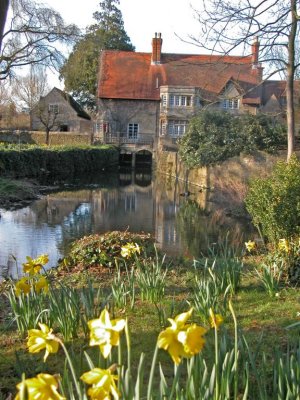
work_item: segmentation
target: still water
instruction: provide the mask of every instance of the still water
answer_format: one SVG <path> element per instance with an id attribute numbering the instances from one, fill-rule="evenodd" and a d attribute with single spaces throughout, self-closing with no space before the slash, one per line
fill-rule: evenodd
<path id="1" fill-rule="evenodd" d="M 150 171 L 124 172 L 115 175 L 98 177 L 93 183 L 77 185 L 65 185 L 60 189 L 46 195 L 24 208 L 12 211 L 0 210 L 0 278 L 8 274 L 15 278 L 21 275 L 22 263 L 26 261 L 26 256 L 35 257 L 43 253 L 49 254 L 49 268 L 57 265 L 57 261 L 66 254 L 71 242 L 86 235 L 116 230 L 128 230 L 132 232 L 142 232 L 154 234 L 159 246 L 167 254 L 175 256 L 197 257 L 207 250 L 207 246 L 224 239 L 229 231 L 232 241 L 243 241 L 251 229 L 248 222 L 229 218 L 220 209 L 213 206 L 209 199 L 211 195 L 206 191 L 202 191 L 196 186 L 186 187 L 183 182 L 163 176 L 153 177 Z"/>

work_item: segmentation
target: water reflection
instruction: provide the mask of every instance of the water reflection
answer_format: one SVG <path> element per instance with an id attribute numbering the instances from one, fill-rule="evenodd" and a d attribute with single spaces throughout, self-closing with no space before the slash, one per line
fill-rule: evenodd
<path id="1" fill-rule="evenodd" d="M 205 248 L 208 242 L 216 241 L 230 229 L 234 231 L 237 236 L 249 230 L 249 226 L 228 218 L 219 210 L 213 210 L 207 193 L 199 191 L 199 188 L 190 186 L 188 190 L 188 196 L 182 195 L 187 188 L 182 182 L 162 177 L 152 178 L 150 171 L 127 172 L 122 171 L 117 178 L 113 177 L 114 185 L 95 184 L 82 188 L 76 188 L 66 187 L 62 190 L 47 195 L 33 203 L 28 207 L 14 211 L 1 211 L 0 230 L 1 249 L 0 254 L 0 265 L 5 267 L 0 268 L 2 275 L 9 274 L 15 277 L 21 274 L 21 265 L 25 260 L 27 255 L 35 257 L 42 253 L 49 253 L 49 267 L 56 265 L 58 259 L 66 253 L 70 242 L 76 239 L 96 232 L 101 233 L 114 230 L 128 230 L 134 232 L 148 232 L 154 234 L 158 242 L 159 247 L 165 252 L 172 255 L 186 255 L 190 257 L 197 257 Z"/>

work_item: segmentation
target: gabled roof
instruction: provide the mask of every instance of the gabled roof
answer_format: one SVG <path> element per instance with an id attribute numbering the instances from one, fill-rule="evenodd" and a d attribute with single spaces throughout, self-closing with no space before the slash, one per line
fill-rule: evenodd
<path id="1" fill-rule="evenodd" d="M 80 117 L 89 120 L 91 120 L 91 118 L 83 109 L 80 105 L 81 104 L 77 103 L 71 95 L 63 91 L 56 87 L 54 87 L 48 94 L 52 92 L 52 91 L 56 91 L 60 96 L 62 96 L 65 101 L 69 103 L 69 105 L 73 108 L 79 118 Z M 44 97 L 45 98 L 47 95 Z"/>
<path id="2" fill-rule="evenodd" d="M 257 84 L 257 76 L 252 73 L 252 65 L 251 56 L 240 57 L 234 56 L 202 55 L 178 54 L 161 54 L 161 64 L 156 65 L 151 64 L 151 53 L 130 52 L 109 50 L 103 50 L 100 56 L 100 65 L 98 85 L 98 97 L 102 98 L 123 99 L 135 99 L 160 100 L 160 86 L 183 86 L 198 87 L 202 90 L 203 96 L 213 97 L 219 94 L 229 80 L 240 81 L 252 86 Z"/>

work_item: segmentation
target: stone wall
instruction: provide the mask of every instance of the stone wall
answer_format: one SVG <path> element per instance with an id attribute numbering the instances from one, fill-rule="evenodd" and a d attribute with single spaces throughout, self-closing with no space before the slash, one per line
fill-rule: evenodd
<path id="1" fill-rule="evenodd" d="M 15 131 L 11 132 L 7 131 L 2 131 L 0 134 L 0 142 L 13 143 L 36 144 L 40 145 L 45 144 L 45 132 L 37 131 Z M 90 145 L 92 140 L 92 135 L 87 133 L 57 132 L 50 132 L 50 145 Z"/>
<path id="2" fill-rule="evenodd" d="M 187 181 L 192 184 L 202 187 L 212 186 L 221 179 L 226 180 L 235 178 L 236 179 L 246 183 L 253 176 L 261 176 L 266 175 L 270 172 L 277 161 L 286 159 L 286 151 L 283 151 L 276 155 L 266 154 L 268 153 L 258 152 L 254 155 L 242 155 L 239 157 L 234 157 L 219 165 L 211 167 L 196 168 L 188 170 L 180 160 L 177 152 L 161 151 L 158 155 L 156 162 L 156 171 L 169 175 L 181 180 Z"/>
<path id="3" fill-rule="evenodd" d="M 243 155 L 239 157 L 235 157 L 217 166 L 204 168 L 197 168 L 189 170 L 181 163 L 177 152 L 160 151 L 156 160 L 156 171 L 174 178 L 182 182 L 181 188 L 182 194 L 186 193 L 189 197 L 192 193 L 191 199 L 195 199 L 201 206 L 204 209 L 210 212 L 219 208 L 220 206 L 225 209 L 228 214 L 241 215 L 245 215 L 244 201 L 249 181 L 253 177 L 260 177 L 267 176 L 271 171 L 275 163 L 286 158 L 286 150 L 277 155 L 272 155 L 258 151 L 255 155 Z"/>

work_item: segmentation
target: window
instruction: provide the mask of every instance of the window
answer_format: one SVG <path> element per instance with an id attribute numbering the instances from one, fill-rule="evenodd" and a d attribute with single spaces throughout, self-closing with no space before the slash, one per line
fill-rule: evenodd
<path id="1" fill-rule="evenodd" d="M 223 108 L 228 109 L 238 109 L 239 107 L 239 100 L 237 99 L 224 99 L 222 105 Z"/>
<path id="2" fill-rule="evenodd" d="M 171 136 L 181 136 L 186 132 L 187 124 L 188 126 L 188 121 L 182 120 L 169 120 L 168 123 L 168 134 Z"/>
<path id="3" fill-rule="evenodd" d="M 128 138 L 135 139 L 137 138 L 139 129 L 139 125 L 136 123 L 129 123 L 128 126 Z"/>
<path id="4" fill-rule="evenodd" d="M 57 104 L 49 104 L 49 112 L 54 114 L 58 114 L 59 112 L 59 105 Z"/>
<path id="5" fill-rule="evenodd" d="M 103 122 L 102 127 L 102 132 L 105 133 L 109 133 L 110 131 L 110 127 L 108 122 Z"/>
<path id="6" fill-rule="evenodd" d="M 167 106 L 167 96 L 166 95 L 162 95 L 162 104 L 163 106 Z"/>
<path id="7" fill-rule="evenodd" d="M 191 96 L 179 95 L 170 95 L 169 102 L 169 106 L 191 106 Z"/>

